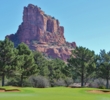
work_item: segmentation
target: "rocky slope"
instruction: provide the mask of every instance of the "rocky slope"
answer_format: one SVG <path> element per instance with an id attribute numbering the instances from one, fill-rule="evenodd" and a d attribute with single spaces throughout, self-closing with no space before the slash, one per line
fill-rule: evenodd
<path id="1" fill-rule="evenodd" d="M 46 14 L 38 7 L 31 4 L 30 4 L 26 7 L 24 7 L 23 16 L 23 21 L 19 27 L 16 33 L 6 36 L 7 37 L 12 41 L 14 42 L 15 46 L 22 42 L 26 43 L 29 47 L 29 48 L 33 50 L 37 50 L 43 53 L 47 56 L 51 58 L 60 58 L 65 61 L 67 60 L 71 53 L 71 49 L 72 50 L 76 47 L 76 43 L 74 42 L 71 43 L 67 42 L 66 41 L 64 37 L 64 27 L 59 25 L 60 24 L 58 20 L 53 17 L 50 16 Z"/>

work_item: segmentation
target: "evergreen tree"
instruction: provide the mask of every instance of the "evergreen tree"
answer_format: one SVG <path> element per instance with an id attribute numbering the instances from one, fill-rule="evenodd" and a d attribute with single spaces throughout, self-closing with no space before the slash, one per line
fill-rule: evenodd
<path id="1" fill-rule="evenodd" d="M 61 60 L 57 58 L 58 59 L 54 59 L 50 61 L 49 62 L 48 68 L 50 73 L 49 76 L 50 79 L 56 79 L 65 78 L 65 70 L 64 72 L 66 65 L 64 62 L 64 61 Z"/>
<path id="2" fill-rule="evenodd" d="M 16 64 L 13 63 L 15 63 L 14 60 L 15 62 L 17 52 L 15 48 L 14 49 L 14 45 L 7 37 L 4 41 L 0 41 L 0 74 L 2 77 L 2 86 L 4 86 L 5 76 L 11 74 L 15 69 L 16 71 Z"/>
<path id="3" fill-rule="evenodd" d="M 41 53 L 37 51 L 33 51 L 33 52 L 35 63 L 38 67 L 39 71 L 39 75 L 44 76 L 48 76 L 49 72 L 48 67 L 48 62 L 46 58 L 44 58 L 44 57 Z"/>
<path id="4" fill-rule="evenodd" d="M 18 56 L 20 57 L 19 66 L 19 71 L 21 78 L 21 86 L 23 86 L 23 79 L 38 72 L 37 65 L 35 63 L 34 58 L 32 52 L 28 47 L 26 44 L 22 43 L 20 44 L 19 44 L 17 48 L 18 52 Z"/>
<path id="5" fill-rule="evenodd" d="M 108 90 L 110 76 L 110 51 L 108 52 L 104 51 L 106 50 L 101 50 L 99 56 L 99 58 L 97 62 L 97 73 L 98 77 L 105 79 L 106 79 L 106 87 Z"/>
<path id="6" fill-rule="evenodd" d="M 71 69 L 72 70 L 74 75 L 77 75 L 77 77 L 80 76 L 81 78 L 81 87 L 85 86 L 84 85 L 84 79 L 88 77 L 92 74 L 93 74 L 94 71 L 96 66 L 95 63 L 95 56 L 94 51 L 92 51 L 88 49 L 81 46 L 80 47 L 76 47 L 76 49 L 72 51 L 72 55 L 71 56 L 69 60 L 68 58 L 68 65 Z"/>

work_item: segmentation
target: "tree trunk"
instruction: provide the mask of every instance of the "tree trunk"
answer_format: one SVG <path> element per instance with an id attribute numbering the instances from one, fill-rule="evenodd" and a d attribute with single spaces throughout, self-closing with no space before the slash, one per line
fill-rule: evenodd
<path id="1" fill-rule="evenodd" d="M 110 88 L 109 87 L 109 78 L 107 78 L 106 81 L 106 89 Z"/>
<path id="2" fill-rule="evenodd" d="M 82 71 L 81 78 L 81 86 L 82 88 L 84 86 L 83 82 L 84 84 L 84 75 Z"/>
<path id="3" fill-rule="evenodd" d="M 21 81 L 20 86 L 23 87 L 23 75 L 21 75 Z"/>
<path id="4" fill-rule="evenodd" d="M 82 65 L 81 74 L 81 87 L 85 86 L 84 85 L 84 67 Z"/>
<path id="5" fill-rule="evenodd" d="M 106 75 L 107 73 L 106 82 L 106 89 L 110 88 L 109 87 L 109 67 L 107 65 L 107 71 Z"/>
<path id="6" fill-rule="evenodd" d="M 6 75 L 2 74 L 2 86 L 4 86 L 5 76 Z"/>

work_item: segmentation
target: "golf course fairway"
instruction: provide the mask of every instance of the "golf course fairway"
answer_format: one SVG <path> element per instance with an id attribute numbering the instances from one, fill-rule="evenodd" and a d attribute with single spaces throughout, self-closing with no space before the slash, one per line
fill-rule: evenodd
<path id="1" fill-rule="evenodd" d="M 99 89 L 89 88 L 73 88 L 63 87 L 47 88 L 26 88 L 10 87 L 6 87 L 4 88 L 8 90 L 13 89 L 18 89 L 21 91 L 9 91 L 5 92 L 1 91 L 0 94 L 0 100 L 110 100 L 110 93 L 92 93 L 88 91 L 93 90 L 97 90 Z"/>

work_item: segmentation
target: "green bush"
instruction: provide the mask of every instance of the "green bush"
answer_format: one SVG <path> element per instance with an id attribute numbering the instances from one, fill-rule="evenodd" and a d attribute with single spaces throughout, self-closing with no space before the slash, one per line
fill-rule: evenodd
<path id="1" fill-rule="evenodd" d="M 7 84 L 5 85 L 10 86 L 20 86 L 21 85 L 20 78 L 18 77 L 16 77 L 11 79 L 7 82 Z M 23 87 L 32 87 L 32 84 L 26 79 L 24 80 L 23 81 Z"/>
<path id="2" fill-rule="evenodd" d="M 97 87 L 100 89 L 106 89 L 106 87 L 102 85 L 102 86 Z"/>
<path id="3" fill-rule="evenodd" d="M 52 87 L 61 86 L 66 86 L 65 80 L 61 79 L 53 79 L 53 81 L 52 79 L 50 83 Z"/>
<path id="4" fill-rule="evenodd" d="M 71 78 L 66 78 L 65 80 L 66 86 L 70 86 L 69 85 L 73 84 L 73 79 Z"/>
<path id="5" fill-rule="evenodd" d="M 20 78 L 18 77 L 14 77 L 16 78 L 9 79 L 9 80 L 6 85 L 9 86 L 7 85 L 11 86 L 9 85 L 14 86 L 20 86 Z"/>

